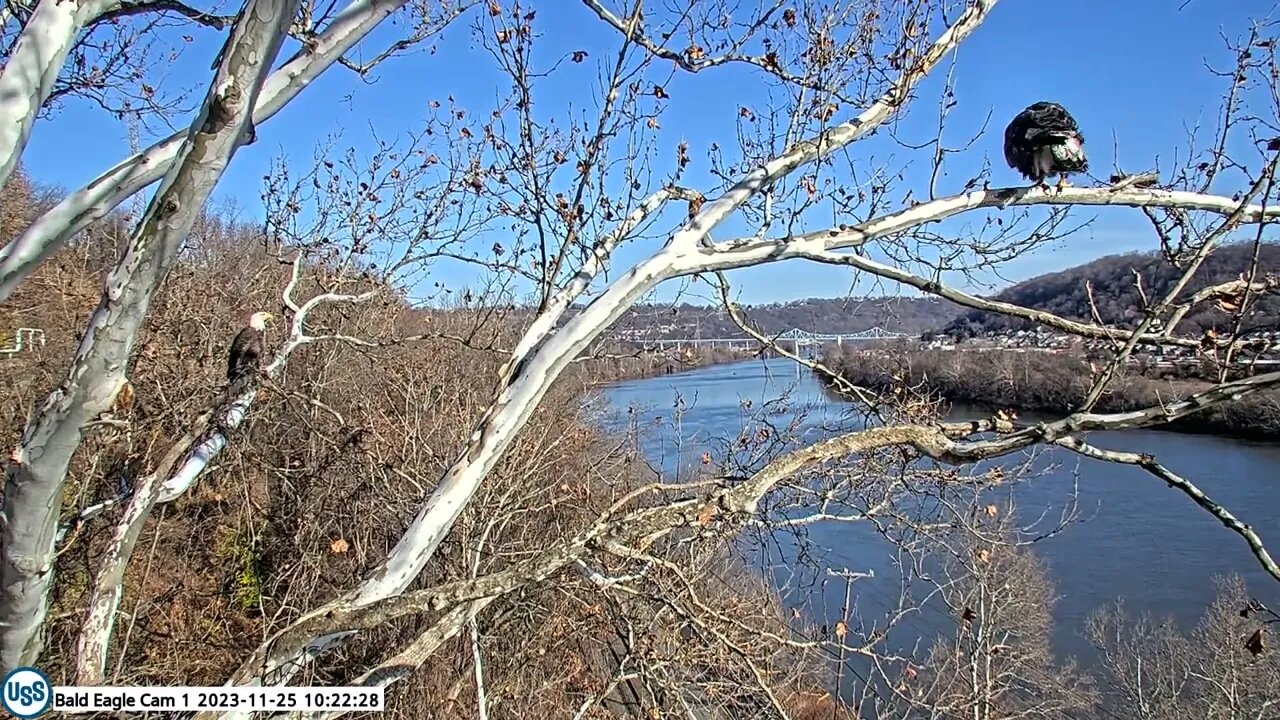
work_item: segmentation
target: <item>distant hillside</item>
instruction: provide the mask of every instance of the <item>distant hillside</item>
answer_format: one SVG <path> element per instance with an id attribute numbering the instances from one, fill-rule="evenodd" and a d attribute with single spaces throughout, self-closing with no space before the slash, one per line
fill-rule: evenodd
<path id="1" fill-rule="evenodd" d="M 1104 323 L 1132 327 L 1141 319 L 1141 302 L 1135 282 L 1135 272 L 1141 276 L 1143 289 L 1149 299 L 1159 298 L 1170 290 L 1179 276 L 1179 271 L 1168 264 L 1157 252 L 1107 256 L 1063 271 L 1041 275 L 1013 286 L 994 296 L 998 300 L 1049 311 L 1058 315 L 1079 320 L 1092 319 L 1085 281 L 1092 281 L 1094 303 Z M 1234 279 L 1247 270 L 1253 249 L 1251 242 L 1223 246 L 1210 256 L 1184 292 L 1184 297 L 1210 285 Z M 959 339 L 1033 327 L 1030 322 L 981 311 L 966 311 L 939 332 Z M 1231 317 L 1211 303 L 1190 312 L 1178 329 L 1180 333 L 1197 334 L 1210 327 L 1223 327 Z M 1280 327 L 1280 297 L 1270 295 L 1262 299 L 1245 329 Z M 1266 244 L 1261 247 L 1260 263 L 1263 271 L 1280 272 L 1280 244 Z"/>
<path id="2" fill-rule="evenodd" d="M 848 333 L 877 328 L 914 335 L 941 328 L 955 318 L 960 308 L 948 302 L 935 299 L 881 297 L 869 299 L 835 298 L 815 298 L 790 302 L 743 307 L 744 312 L 753 325 L 767 334 L 774 334 L 794 328 L 821 333 Z M 727 337 L 745 336 L 720 306 L 676 305 L 638 305 L 624 315 L 615 326 L 613 335 L 646 340 Z"/>

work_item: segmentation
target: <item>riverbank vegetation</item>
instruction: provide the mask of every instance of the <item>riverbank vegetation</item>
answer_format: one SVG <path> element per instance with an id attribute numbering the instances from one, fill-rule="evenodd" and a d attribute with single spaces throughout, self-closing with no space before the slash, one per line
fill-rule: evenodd
<path id="1" fill-rule="evenodd" d="M 1081 406 L 1088 396 L 1099 363 L 1071 355 L 998 349 L 924 349 L 901 342 L 862 352 L 828 345 L 823 351 L 824 364 L 849 383 L 885 391 L 906 386 L 953 401 L 983 405 L 993 408 L 1034 410 L 1054 414 L 1068 413 Z M 1280 389 L 1255 393 L 1237 402 L 1210 407 L 1163 425 L 1166 429 L 1263 439 L 1280 439 Z M 1214 383 L 1194 378 L 1151 378 L 1139 367 L 1129 367 L 1118 374 L 1095 406 L 1098 411 L 1112 413 L 1129 412 L 1185 399 L 1212 387 Z M 832 379 L 823 374 L 822 380 L 830 386 Z"/>
<path id="2" fill-rule="evenodd" d="M 368 344 L 321 343 L 290 358 L 287 368 L 261 389 L 252 420 L 231 438 L 215 478 L 172 504 L 140 530 L 145 557 L 126 573 L 119 611 L 129 618 L 130 631 L 110 652 L 117 685 L 217 685 L 267 636 L 297 618 L 297 611 L 335 598 L 346 584 L 370 571 L 411 520 L 417 500 L 451 459 L 446 450 L 464 441 L 474 417 L 483 411 L 503 357 L 495 350 L 513 343 L 520 328 L 466 307 L 423 312 L 380 292 L 368 301 L 313 318 L 312 332 L 368 338 Z M 390 695 L 391 717 L 475 717 L 475 692 L 488 688 L 487 703 L 524 717 L 554 717 L 590 701 L 641 717 L 654 702 L 652 686 L 685 682 L 684 673 L 695 672 L 708 707 L 751 706 L 749 668 L 720 659 L 724 642 L 747 650 L 759 669 L 777 679 L 779 703 L 803 707 L 819 689 L 788 648 L 760 641 L 756 631 L 785 632 L 788 619 L 776 597 L 735 560 L 710 546 L 674 564 L 708 613 L 735 621 L 713 626 L 717 638 L 685 636 L 658 599 L 603 601 L 593 572 L 570 572 L 489 607 L 494 623 L 450 643 Z M 129 498 L 164 463 L 157 448 L 190 431 L 186 422 L 224 393 L 226 351 L 239 315 L 280 304 L 280 292 L 295 270 L 266 251 L 260 228 L 211 213 L 201 218 L 170 281 L 157 297 L 130 376 L 130 392 L 88 433 L 61 500 L 57 572 L 62 580 L 53 596 L 42 668 L 59 683 L 75 682 L 84 611 L 104 589 L 98 574 L 115 541 L 105 524 L 77 521 L 86 509 Z M 583 399 L 597 383 L 663 367 L 650 357 L 583 359 L 547 399 L 475 505 L 459 519 L 459 539 L 443 547 L 425 572 L 431 577 L 466 580 L 542 550 L 549 539 L 570 537 L 597 520 L 610 504 L 654 480 L 631 440 L 598 430 Z M 17 444 L 23 423 L 75 347 L 79 319 L 92 308 L 103 273 L 112 261 L 108 236 L 94 234 L 62 251 L 30 276 L 0 314 L 6 328 L 21 322 L 42 329 L 44 341 L 0 364 L 8 398 L 0 418 L 0 437 Z M 384 647 L 410 643 L 433 625 L 430 618 L 407 618 L 349 647 L 323 672 L 337 683 L 350 663 L 376 663 Z M 356 280 L 317 266 L 302 266 L 296 298 Z M 7 218 L 29 199 L 20 176 L 0 198 Z M 484 687 L 454 666 L 483 652 Z M 269 344 L 278 345 L 288 328 L 270 327 Z M 626 668 L 657 674 L 640 682 Z"/>
<path id="3" fill-rule="evenodd" d="M 1280 373 L 1215 378 L 1202 390 L 1125 414 L 1099 410 L 1139 343 L 1241 353 L 1248 321 L 1277 286 L 1252 254 L 1236 276 L 1186 297 L 1178 292 L 1234 233 L 1262 235 L 1280 216 L 1280 145 L 1254 142 L 1278 125 L 1275 28 L 1258 24 L 1219 58 L 1236 66 L 1224 84 L 1223 125 L 1154 180 L 1045 191 L 952 167 L 959 148 L 948 124 L 968 53 L 954 53 L 1005 5 L 994 0 L 749 4 L 356 1 L 333 13 L 289 0 L 246 0 L 236 16 L 172 5 L 40 2 L 5 15 L 10 46 L 0 75 L 1 181 L 0 322 L 24 348 L 5 346 L 0 434 L 8 444 L 0 541 L 0 671 L 37 664 L 59 684 L 364 685 L 386 688 L 392 718 L 972 718 L 1153 717 L 1151 707 L 1190 708 L 1207 716 L 1265 716 L 1277 693 L 1270 610 L 1249 589 L 1228 585 L 1202 630 L 1187 640 L 1128 618 L 1096 621 L 1104 665 L 1085 669 L 1053 656 L 1047 640 L 1054 590 L 1033 553 L 1035 539 L 1067 526 L 1030 527 L 989 493 L 1026 480 L 1029 467 L 1000 461 L 1048 446 L 1137 468 L 1213 519 L 1276 580 L 1280 572 L 1249 520 L 1152 458 L 1091 444 L 1093 433 L 1164 425 L 1280 387 Z M 1109 344 L 1078 411 L 1029 427 L 1004 414 L 951 425 L 915 394 L 862 396 L 881 423 L 845 416 L 813 432 L 791 402 L 741 403 L 736 430 L 693 448 L 679 435 L 677 463 L 641 455 L 648 433 L 680 431 L 684 396 L 654 414 L 628 407 L 626 427 L 606 432 L 598 383 L 656 367 L 651 357 L 632 358 L 610 333 L 636 304 L 693 291 L 718 298 L 734 327 L 751 326 L 733 284 L 782 260 L 839 265 L 936 298 L 907 303 L 917 321 L 936 302 L 983 308 Z M 1177 277 L 1166 294 L 1143 290 L 1137 325 L 1123 329 L 975 297 L 947 283 L 1060 242 L 1097 206 L 1146 218 Z M 36 121 L 76 101 L 107 110 L 68 137 L 128 137 L 144 148 L 76 191 L 33 191 L 18 165 Z M 384 63 L 423 63 L 378 99 L 415 123 L 290 152 L 269 139 L 272 117 L 307 88 L 309 122 L 356 113 L 321 75 L 344 68 L 367 80 Z M 209 202 L 233 159 L 261 162 L 260 206 L 241 212 Z M 883 540 L 888 573 L 831 565 L 849 527 Z M 228 346 L 257 312 L 269 312 L 256 369 L 228 383 Z M 1153 331 L 1211 303 L 1231 319 L 1211 338 Z M 193 74 L 166 71 L 201 46 L 188 31 L 215 39 Z M 960 243 L 938 223 L 953 218 L 980 230 Z M 911 127 L 910 102 L 939 116 Z M 756 327 L 761 352 L 787 353 Z M 168 138 L 145 138 L 139 128 L 179 128 Z M 1111 638 L 1153 637 L 1154 648 Z"/>
<path id="4" fill-rule="evenodd" d="M 914 336 L 941 330 L 960 312 L 961 307 L 933 298 L 887 297 L 843 298 L 809 298 L 788 302 L 748 305 L 741 308 L 744 315 L 750 318 L 752 325 L 766 335 L 774 335 L 794 329 L 827 334 L 851 334 L 877 329 Z M 705 338 L 737 338 L 743 336 L 740 328 L 722 307 L 711 303 L 681 303 L 638 305 L 623 316 L 612 329 L 619 335 L 650 340 Z"/>

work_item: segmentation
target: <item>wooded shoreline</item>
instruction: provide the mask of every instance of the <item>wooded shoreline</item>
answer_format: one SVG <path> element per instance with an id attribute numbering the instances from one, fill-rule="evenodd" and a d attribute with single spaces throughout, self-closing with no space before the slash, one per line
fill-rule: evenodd
<path id="1" fill-rule="evenodd" d="M 1006 409 L 1062 414 L 1080 407 L 1089 388 L 1090 370 L 1085 359 L 1066 355 L 995 350 L 983 352 L 948 352 L 944 350 L 922 350 L 904 353 L 846 352 L 838 348 L 827 348 L 824 363 L 846 381 L 882 392 L 899 386 L 941 397 L 950 402 L 963 402 Z M 1263 391 L 1158 427 L 1164 430 L 1257 440 L 1280 441 L 1280 391 Z M 1158 379 L 1131 372 L 1117 379 L 1112 389 L 1098 401 L 1098 412 L 1127 412 L 1188 396 L 1210 386 L 1206 381 L 1190 379 Z M 830 388 L 832 379 L 819 373 L 821 382 Z"/>

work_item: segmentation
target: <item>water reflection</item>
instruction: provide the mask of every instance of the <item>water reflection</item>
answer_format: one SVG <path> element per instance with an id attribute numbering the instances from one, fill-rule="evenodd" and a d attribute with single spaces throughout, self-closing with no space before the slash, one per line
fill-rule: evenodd
<path id="1" fill-rule="evenodd" d="M 1088 613 L 1121 596 L 1129 609 L 1170 615 L 1183 624 L 1194 623 L 1214 594 L 1213 575 L 1238 571 L 1261 601 L 1280 605 L 1280 586 L 1259 567 L 1243 541 L 1181 494 L 1136 468 L 1094 461 L 1060 449 L 1001 459 L 1004 467 L 1030 460 L 1041 474 L 1010 489 L 1021 516 L 1057 516 L 1066 510 L 1078 494 L 1080 519 L 1061 533 L 1039 543 L 1035 550 L 1046 562 L 1060 598 L 1055 611 L 1054 647 L 1060 655 L 1091 656 L 1082 628 Z M 740 433 L 753 429 L 751 414 L 765 407 L 769 422 L 782 426 L 795 421 L 795 434 L 807 442 L 861 426 L 861 417 L 850 404 L 831 400 L 812 376 L 784 360 L 757 360 L 612 385 L 604 394 L 614 410 L 608 421 L 617 429 L 634 420 L 641 428 L 642 452 L 668 479 L 699 465 L 704 452 L 722 453 Z M 1280 545 L 1280 445 L 1160 431 L 1093 432 L 1089 441 L 1105 448 L 1155 454 L 1170 469 L 1195 481 L 1208 494 L 1254 527 L 1265 541 Z M 808 597 L 804 611 L 818 622 L 833 622 L 840 615 L 845 583 L 824 577 L 826 567 L 876 573 L 876 577 L 855 584 L 854 603 L 870 619 L 897 603 L 899 584 L 893 547 L 866 523 L 819 523 L 805 528 L 814 547 L 827 549 L 821 556 L 795 558 L 796 544 L 760 544 L 759 556 L 791 598 L 804 597 L 806 588 L 824 588 Z M 934 604 L 905 622 L 925 636 L 946 623 L 946 608 Z M 956 407 L 953 420 L 986 415 L 975 407 Z"/>

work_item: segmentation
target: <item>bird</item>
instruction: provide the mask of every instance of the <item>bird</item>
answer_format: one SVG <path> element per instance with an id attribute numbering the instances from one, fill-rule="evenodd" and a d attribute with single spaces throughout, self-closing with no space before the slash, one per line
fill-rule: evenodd
<path id="1" fill-rule="evenodd" d="M 275 318 L 269 312 L 255 312 L 249 317 L 247 326 L 240 330 L 231 342 L 227 367 L 228 395 L 233 397 L 243 391 L 247 382 L 253 378 L 259 368 L 261 358 L 263 351 L 263 335 L 267 322 Z"/>
<path id="2" fill-rule="evenodd" d="M 1088 164 L 1084 146 L 1085 139 L 1076 121 L 1062 105 L 1047 101 L 1040 101 L 1029 106 L 1015 116 L 1006 128 L 1004 138 L 1004 154 L 1008 165 L 1043 189 L 1048 189 L 1045 178 L 1054 174 L 1059 174 L 1058 191 L 1067 184 L 1067 174 L 1087 172 Z"/>

